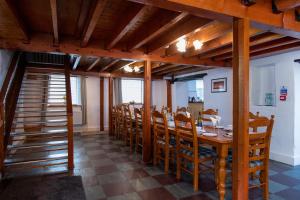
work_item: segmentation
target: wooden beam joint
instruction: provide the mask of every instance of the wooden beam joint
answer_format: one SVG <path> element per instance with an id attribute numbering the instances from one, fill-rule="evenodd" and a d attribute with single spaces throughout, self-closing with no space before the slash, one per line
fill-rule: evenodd
<path id="1" fill-rule="evenodd" d="M 241 3 L 246 6 L 251 6 L 255 4 L 256 4 L 256 0 L 241 0 Z"/>

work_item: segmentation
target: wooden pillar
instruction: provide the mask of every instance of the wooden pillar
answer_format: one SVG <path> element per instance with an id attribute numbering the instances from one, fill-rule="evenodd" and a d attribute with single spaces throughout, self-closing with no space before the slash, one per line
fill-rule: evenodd
<path id="1" fill-rule="evenodd" d="M 151 155 L 152 150 L 151 145 L 152 144 L 151 139 L 151 107 L 150 109 L 151 103 L 151 63 L 150 59 L 145 61 L 144 74 L 144 116 L 143 135 L 143 160 L 146 164 L 147 163 L 151 162 Z"/>
<path id="2" fill-rule="evenodd" d="M 170 80 L 166 80 L 167 86 L 167 107 L 170 108 L 170 112 L 172 112 L 172 87 L 171 82 Z"/>
<path id="3" fill-rule="evenodd" d="M 250 26 L 249 23 L 249 19 L 234 18 L 233 23 L 233 58 L 232 62 L 233 66 L 233 185 L 232 192 L 234 200 L 244 199 L 248 199 L 248 172 L 249 160 L 248 156 L 249 152 L 249 135 L 248 131 L 249 115 L 249 30 Z"/>
<path id="4" fill-rule="evenodd" d="M 109 77 L 109 84 L 108 82 L 109 88 L 108 95 L 109 111 L 109 135 L 112 135 L 112 114 L 113 98 L 113 81 L 112 77 Z"/>
<path id="5" fill-rule="evenodd" d="M 104 78 L 100 78 L 100 131 L 104 131 Z"/>

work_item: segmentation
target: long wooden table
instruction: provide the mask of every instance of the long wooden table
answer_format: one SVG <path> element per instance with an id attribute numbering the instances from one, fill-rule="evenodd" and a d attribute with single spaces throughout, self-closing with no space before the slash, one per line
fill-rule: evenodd
<path id="1" fill-rule="evenodd" d="M 211 136 L 198 135 L 199 142 L 203 143 L 204 144 L 208 144 L 213 146 L 216 147 L 217 151 L 217 155 L 218 157 L 216 162 L 217 162 L 216 168 L 217 172 L 216 183 L 219 196 L 220 199 L 223 200 L 225 199 L 225 195 L 226 189 L 225 190 L 226 174 L 226 159 L 228 155 L 228 150 L 232 145 L 232 141 L 233 143 L 232 137 L 227 137 L 223 136 L 225 132 L 223 129 L 214 129 L 210 127 L 204 127 L 207 132 L 214 132 L 218 134 L 218 136 L 211 137 Z M 170 127 L 169 128 L 170 134 L 176 134 L 175 129 L 176 128 Z"/>

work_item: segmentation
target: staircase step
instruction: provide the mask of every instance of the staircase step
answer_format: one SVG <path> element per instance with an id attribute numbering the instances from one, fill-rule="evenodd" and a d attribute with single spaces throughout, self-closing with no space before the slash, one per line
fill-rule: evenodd
<path id="1" fill-rule="evenodd" d="M 14 132 L 10 134 L 13 136 L 32 136 L 45 135 L 50 134 L 48 135 L 55 134 L 62 134 L 67 133 L 67 129 L 59 129 L 55 130 L 42 131 L 30 132 Z"/>
<path id="2" fill-rule="evenodd" d="M 12 145 L 8 145 L 7 148 L 10 149 L 25 149 L 45 147 L 54 146 L 58 146 L 67 145 L 67 140 L 62 140 L 64 141 L 53 141 L 42 143 L 29 143 Z"/>
<path id="3" fill-rule="evenodd" d="M 37 116 L 17 116 L 13 117 L 16 119 L 19 118 L 39 118 L 43 116 L 41 115 Z M 69 115 L 46 115 L 42 117 L 48 117 L 46 118 L 51 117 L 66 117 Z"/>
<path id="4" fill-rule="evenodd" d="M 67 123 L 67 119 L 53 119 L 55 120 L 40 121 L 26 121 L 25 123 L 28 124 L 26 123 L 31 124 L 51 124 L 55 123 L 53 124 L 58 123 Z M 20 124 L 24 124 L 24 122 L 25 121 L 14 121 L 13 124 L 15 125 Z"/>
<path id="5" fill-rule="evenodd" d="M 42 106 L 36 107 L 38 106 L 19 106 L 15 109 L 42 109 Z M 64 104 L 61 105 L 48 105 L 50 106 L 47 105 L 46 107 L 47 109 L 52 108 L 63 108 L 67 106 Z"/>
<path id="6" fill-rule="evenodd" d="M 68 138 L 66 134 L 61 134 L 59 135 L 46 135 L 32 136 L 28 136 L 24 137 L 20 135 L 21 136 L 15 136 L 10 138 L 10 141 L 15 142 L 19 141 L 34 142 L 43 142 L 56 141 L 60 141 Z"/>
<path id="7" fill-rule="evenodd" d="M 50 80 L 51 79 L 45 80 L 38 79 L 36 80 L 28 79 L 24 78 L 22 83 L 30 83 L 45 82 L 52 82 L 53 80 L 54 79 Z M 63 82 L 61 83 L 65 83 L 65 80 L 55 80 L 56 83 Z"/>
<path id="8" fill-rule="evenodd" d="M 68 157 L 68 155 L 66 154 L 53 154 L 55 155 L 50 155 L 45 157 L 37 158 L 26 158 L 26 159 L 22 157 L 23 158 L 6 159 L 5 159 L 4 163 L 7 168 L 7 166 L 16 165 L 21 165 L 35 163 L 45 162 L 49 161 L 58 160 L 67 159 Z"/>
<path id="9" fill-rule="evenodd" d="M 56 128 L 67 127 L 67 124 L 63 124 L 59 125 L 43 125 L 43 128 Z M 25 129 L 25 127 L 23 126 L 17 127 L 19 126 L 13 128 L 16 130 Z"/>
<path id="10" fill-rule="evenodd" d="M 57 113 L 66 112 L 66 110 L 54 110 L 56 111 L 50 110 L 52 111 L 16 111 L 15 113 L 21 114 L 24 113 Z"/>

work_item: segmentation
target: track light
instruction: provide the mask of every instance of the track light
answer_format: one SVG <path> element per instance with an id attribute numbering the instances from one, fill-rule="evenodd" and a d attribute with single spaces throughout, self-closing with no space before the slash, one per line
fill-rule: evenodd
<path id="1" fill-rule="evenodd" d="M 201 41 L 198 40 L 194 40 L 196 41 L 193 41 L 193 45 L 196 51 L 197 50 L 198 50 L 202 48 L 203 44 Z"/>

